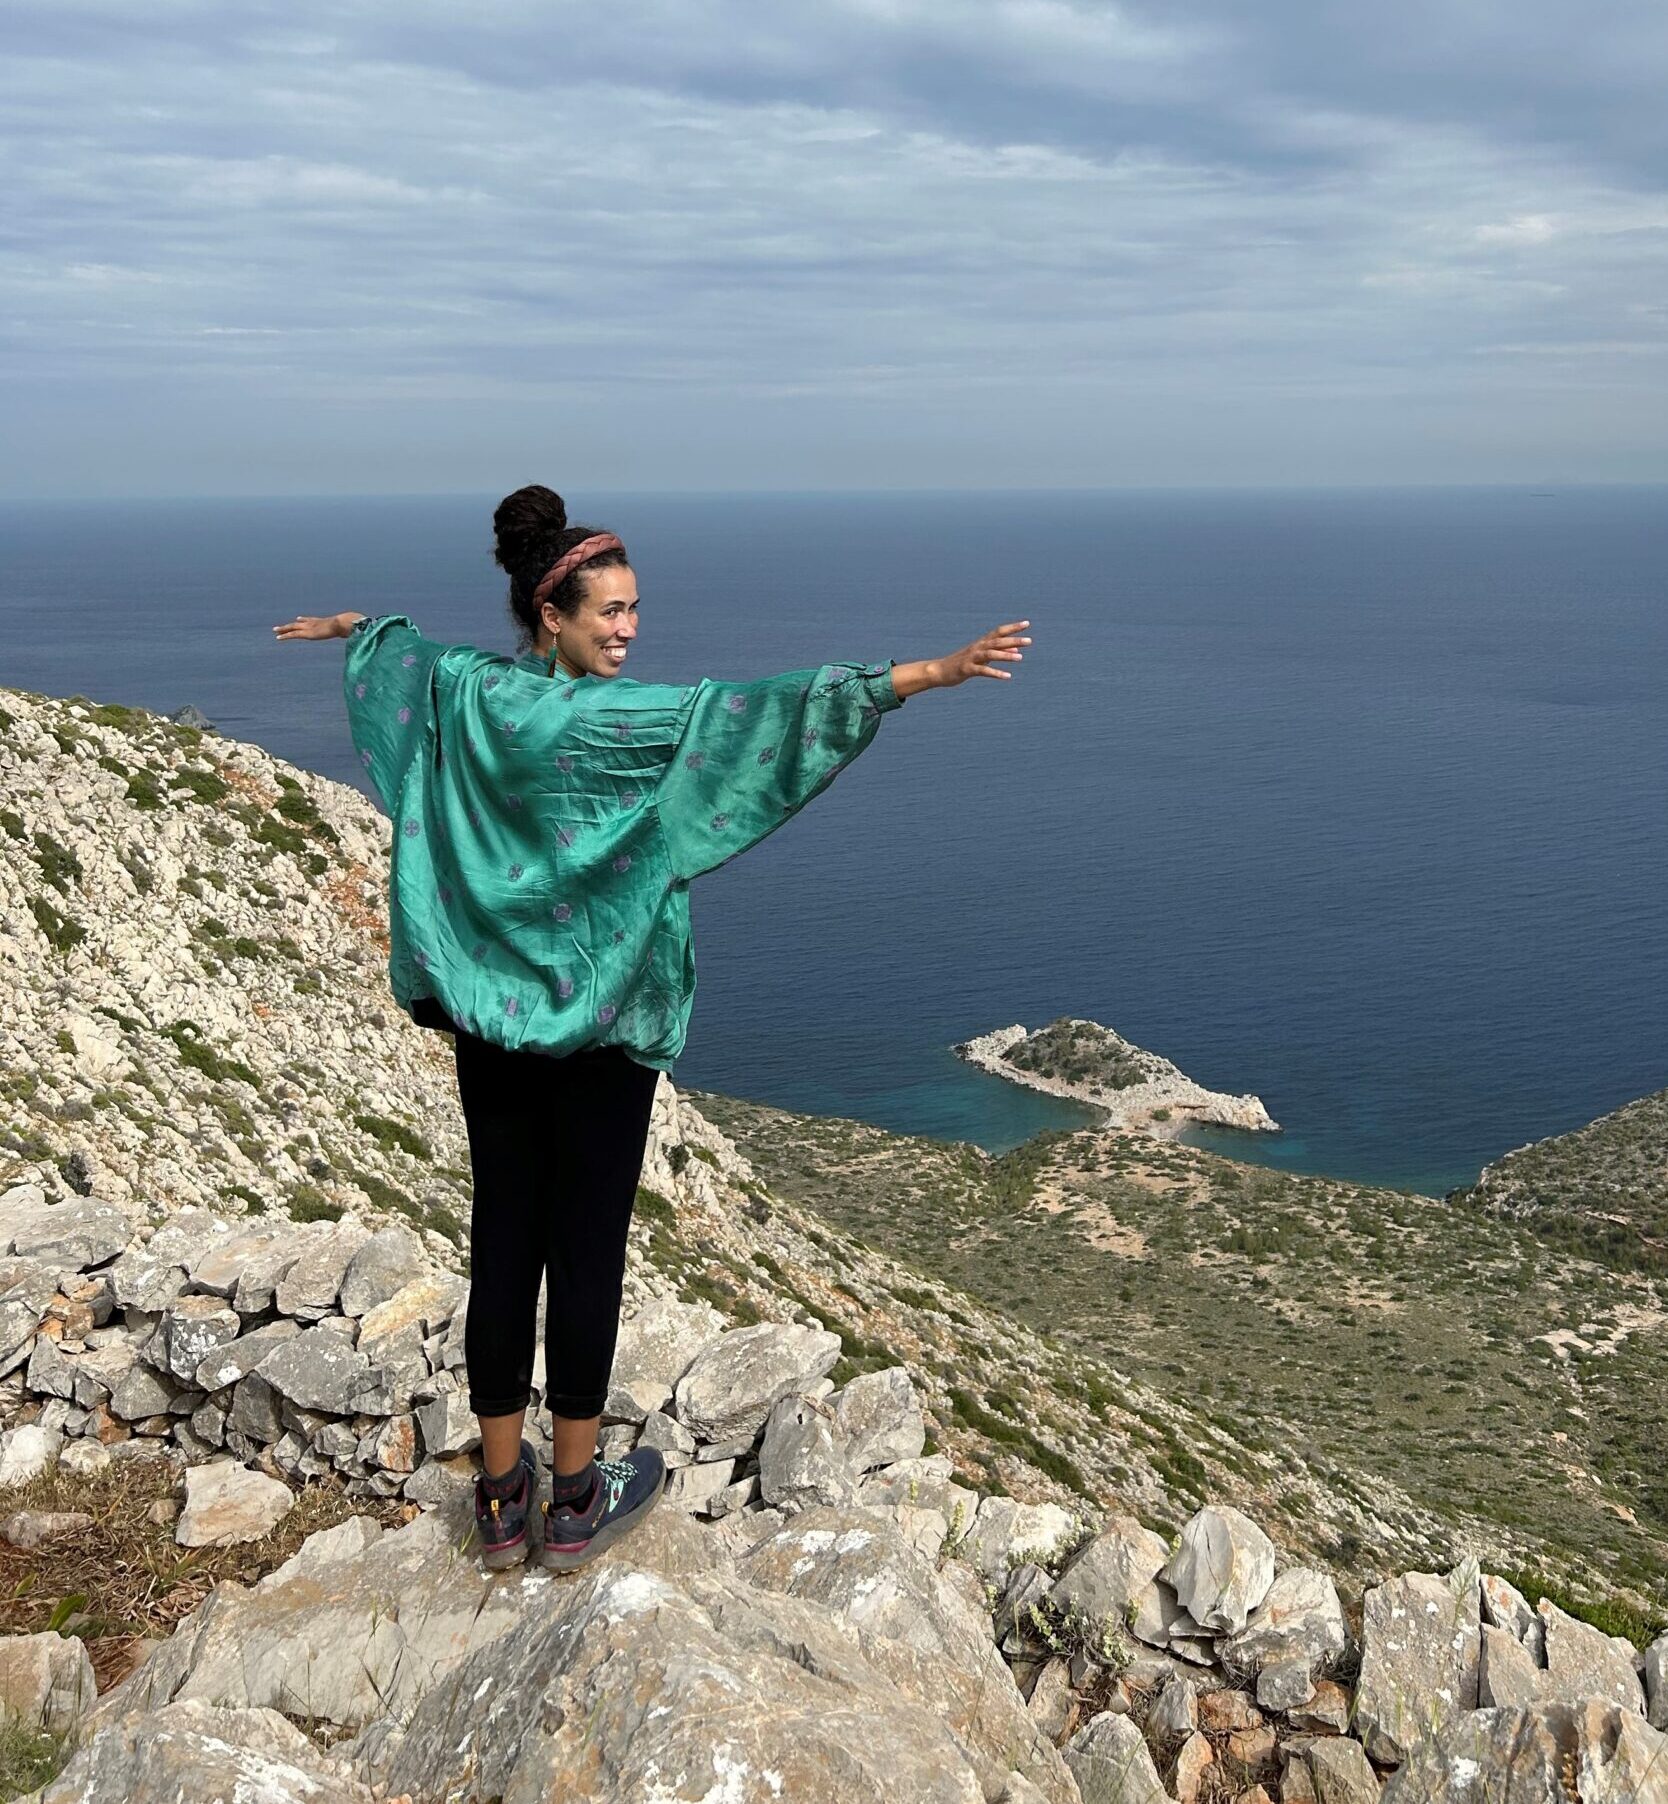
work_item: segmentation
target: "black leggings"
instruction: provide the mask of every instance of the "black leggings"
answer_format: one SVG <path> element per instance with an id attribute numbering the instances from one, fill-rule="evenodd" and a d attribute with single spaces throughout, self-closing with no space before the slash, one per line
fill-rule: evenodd
<path id="1" fill-rule="evenodd" d="M 539 1283 L 546 1275 L 546 1402 L 554 1415 L 582 1420 L 602 1412 L 617 1338 L 628 1229 L 644 1153 L 658 1073 L 615 1048 L 589 1048 L 561 1058 L 526 1051 L 509 1052 L 460 1031 L 455 1040 L 459 1092 L 469 1139 L 473 1179 L 471 1279 L 465 1334 L 471 1410 L 481 1416 L 513 1415 L 530 1401 Z"/>

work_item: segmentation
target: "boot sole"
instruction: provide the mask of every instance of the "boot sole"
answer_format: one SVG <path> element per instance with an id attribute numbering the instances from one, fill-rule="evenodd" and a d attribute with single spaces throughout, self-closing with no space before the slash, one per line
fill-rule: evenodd
<path id="1" fill-rule="evenodd" d="M 605 1551 L 607 1547 L 637 1526 L 652 1512 L 666 1489 L 667 1471 L 663 1468 L 655 1490 L 631 1512 L 616 1519 L 597 1531 L 581 1550 L 569 1553 L 559 1552 L 542 1539 L 536 1558 L 543 1567 L 558 1571 L 571 1571 L 589 1562 Z"/>

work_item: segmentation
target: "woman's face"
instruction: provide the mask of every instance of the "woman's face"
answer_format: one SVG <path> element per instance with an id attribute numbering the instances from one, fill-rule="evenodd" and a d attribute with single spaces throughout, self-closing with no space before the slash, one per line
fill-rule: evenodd
<path id="1" fill-rule="evenodd" d="M 545 635 L 540 651 L 547 656 L 553 649 L 571 674 L 611 678 L 619 674 L 638 628 L 638 598 L 634 572 L 627 566 L 606 566 L 582 572 L 584 599 L 574 615 L 560 615 L 548 601 L 543 608 Z"/>

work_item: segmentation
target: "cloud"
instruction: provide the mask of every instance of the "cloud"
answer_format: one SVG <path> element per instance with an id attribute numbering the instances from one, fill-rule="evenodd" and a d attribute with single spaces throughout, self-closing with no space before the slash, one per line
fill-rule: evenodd
<path id="1" fill-rule="evenodd" d="M 1640 348 L 1660 332 L 1668 247 L 1660 89 L 1668 26 L 1648 0 L 1608 3 L 1600 30 L 1544 0 L 1411 5 L 1384 17 L 1292 0 L 1253 11 L 1214 0 L 1139 7 L 1059 0 L 830 0 L 793 10 L 719 0 L 648 0 L 630 9 L 506 0 L 465 11 L 430 0 L 242 5 L 170 0 L 138 17 L 116 0 L 16 5 L 0 132 L 13 172 L 0 277 L 8 370 L 24 414 L 0 482 L 132 484 L 136 437 L 107 425 L 116 390 L 155 435 L 178 413 L 170 479 L 214 487 L 243 431 L 240 484 L 295 467 L 285 439 L 328 415 L 314 480 L 361 483 L 380 452 L 421 487 L 473 486 L 485 441 L 538 453 L 555 419 L 600 461 L 598 483 L 869 481 L 1137 480 L 1165 444 L 1164 481 L 1382 475 L 1378 452 L 1339 450 L 1338 407 L 1419 475 L 1419 397 L 1496 410 L 1530 346 L 1576 345 L 1596 390 L 1626 367 L 1638 470 L 1668 476 L 1668 416 Z M 1559 447 L 1561 403 L 1521 389 L 1522 457 L 1543 466 Z M 73 464 L 38 454 L 67 420 L 84 428 Z M 409 440 L 425 405 L 448 427 Z"/>

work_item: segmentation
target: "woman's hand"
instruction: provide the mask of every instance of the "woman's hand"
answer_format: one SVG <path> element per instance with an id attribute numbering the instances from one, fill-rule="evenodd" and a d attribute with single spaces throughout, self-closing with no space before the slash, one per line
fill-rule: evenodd
<path id="1" fill-rule="evenodd" d="M 345 612 L 330 616 L 297 616 L 292 621 L 277 625 L 272 631 L 279 640 L 324 640 L 348 636 L 356 622 L 364 617 L 360 614 Z"/>
<path id="2" fill-rule="evenodd" d="M 955 687 L 976 675 L 1010 681 L 1013 673 L 1002 665 L 1023 660 L 1020 648 L 1033 642 L 1022 631 L 1030 625 L 1028 619 L 994 628 L 958 651 L 943 658 L 894 665 L 892 672 L 895 690 L 901 698 L 930 688 Z"/>

